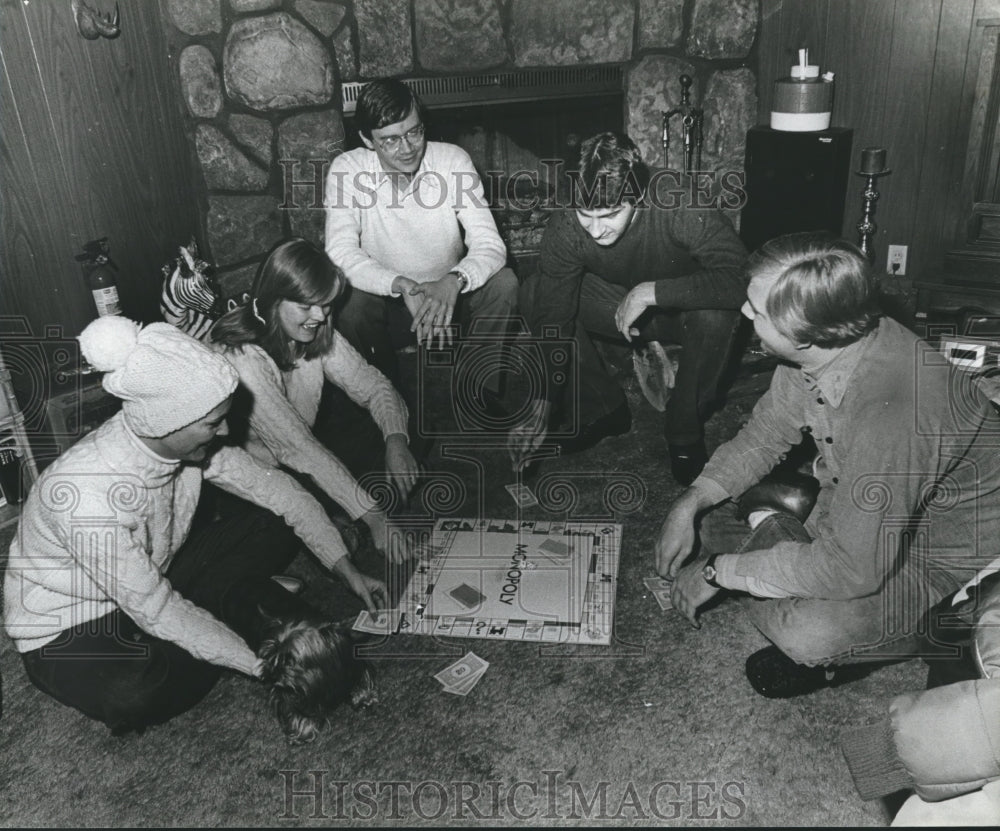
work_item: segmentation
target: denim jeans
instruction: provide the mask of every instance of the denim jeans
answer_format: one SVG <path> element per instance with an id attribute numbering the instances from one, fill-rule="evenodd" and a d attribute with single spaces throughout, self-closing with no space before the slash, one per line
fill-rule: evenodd
<path id="1" fill-rule="evenodd" d="M 920 576 L 919 570 L 904 564 L 886 579 L 881 590 L 869 596 L 844 600 L 804 598 L 761 598 L 743 595 L 740 602 L 753 623 L 770 641 L 796 662 L 810 666 L 900 660 L 916 656 L 937 657 L 953 647 L 934 644 L 928 637 L 933 618 L 946 608 L 934 609 L 944 598 Z M 782 541 L 809 542 L 811 538 L 804 525 L 788 514 L 772 514 L 751 531 L 745 523 L 737 519 L 734 505 L 727 503 L 703 517 L 701 529 L 702 544 L 707 553 L 741 553 L 768 549 Z"/>
<path id="2" fill-rule="evenodd" d="M 664 432 L 668 442 L 679 444 L 693 444 L 702 437 L 703 423 L 721 391 L 722 379 L 732 356 L 740 314 L 733 310 L 693 310 L 685 311 L 651 308 L 636 321 L 640 342 L 657 341 L 681 345 L 682 351 L 674 387 L 665 411 Z M 589 273 L 583 275 L 578 312 L 574 331 L 578 360 L 579 386 L 576 403 L 579 423 L 588 423 L 613 411 L 625 403 L 625 395 L 619 383 L 609 374 L 591 336 L 596 336 L 624 346 L 628 345 L 615 325 L 615 312 L 629 290 Z M 540 279 L 537 274 L 523 284 L 520 299 L 522 311 L 529 316 Z M 564 410 L 572 411 L 572 405 L 564 401 Z"/>
<path id="3" fill-rule="evenodd" d="M 119 608 L 105 617 L 77 625 L 43 647 L 21 655 L 31 683 L 55 699 L 107 724 L 117 735 L 165 722 L 193 707 L 206 696 L 221 675 L 221 668 L 197 659 L 177 644 L 150 636 Z M 268 621 L 267 617 L 288 614 L 300 601 L 269 578 L 283 570 L 297 553 L 297 539 L 281 519 L 259 508 L 251 512 L 218 521 L 192 532 L 175 556 L 166 576 L 177 592 L 229 625 L 256 651 Z"/>

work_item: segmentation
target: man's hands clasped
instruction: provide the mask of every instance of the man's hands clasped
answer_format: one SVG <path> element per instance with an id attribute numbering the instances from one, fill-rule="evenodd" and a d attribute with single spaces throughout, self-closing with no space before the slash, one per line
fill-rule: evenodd
<path id="1" fill-rule="evenodd" d="M 461 286 L 460 278 L 452 271 L 436 280 L 418 283 L 402 275 L 395 278 L 392 289 L 400 293 L 413 319 L 411 331 L 415 332 L 418 345 L 433 346 L 436 337 L 438 349 L 453 344 L 453 335 L 451 324 Z"/>

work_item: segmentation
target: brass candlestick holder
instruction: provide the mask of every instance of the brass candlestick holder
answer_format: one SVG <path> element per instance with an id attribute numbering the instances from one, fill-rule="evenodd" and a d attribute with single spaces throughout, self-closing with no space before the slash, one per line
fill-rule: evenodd
<path id="1" fill-rule="evenodd" d="M 885 150 L 881 148 L 865 148 L 862 152 L 861 169 L 855 173 L 866 177 L 866 186 L 862 193 L 863 205 L 863 212 L 860 222 L 856 225 L 859 235 L 859 247 L 871 264 L 875 262 L 875 252 L 872 240 L 874 236 L 877 226 L 873 218 L 879 193 L 876 187 L 878 178 L 891 172 L 885 165 Z"/>

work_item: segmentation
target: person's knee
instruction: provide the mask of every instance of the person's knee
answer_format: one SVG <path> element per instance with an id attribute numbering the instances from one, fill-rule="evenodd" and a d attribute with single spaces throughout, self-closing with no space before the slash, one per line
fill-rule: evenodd
<path id="1" fill-rule="evenodd" d="M 514 312 L 518 305 L 520 286 L 518 279 L 512 270 L 508 268 L 504 268 L 491 276 L 487 282 L 476 292 L 480 295 L 477 299 L 480 306 L 488 305 L 491 313 L 497 314 L 508 315 Z"/>
<path id="2" fill-rule="evenodd" d="M 354 287 L 348 286 L 345 298 L 338 309 L 336 321 L 337 329 L 347 336 L 352 333 L 374 326 L 385 319 L 384 298 L 365 292 Z"/>
<path id="3" fill-rule="evenodd" d="M 105 686 L 106 696 L 102 719 L 115 734 L 142 730 L 146 727 L 163 723 L 195 706 L 208 694 L 218 679 L 220 672 L 218 667 L 199 661 L 179 647 L 154 640 L 147 643 L 150 652 L 142 659 L 116 662 L 115 672 L 109 675 Z"/>
<path id="4" fill-rule="evenodd" d="M 297 554 L 300 544 L 298 537 L 284 519 L 268 510 L 256 507 L 235 521 L 240 524 L 233 530 L 233 535 L 241 538 L 240 545 L 247 560 L 251 560 L 272 573 L 277 573 L 284 569 Z"/>
<path id="5" fill-rule="evenodd" d="M 516 308 L 519 315 L 524 322 L 522 328 L 525 332 L 529 328 L 525 319 L 529 312 L 534 308 L 537 289 L 541 279 L 537 271 L 530 275 L 518 285 L 516 299 Z"/>
<path id="6" fill-rule="evenodd" d="M 276 547 L 297 547 L 297 537 L 293 530 L 284 519 L 271 511 L 255 506 L 255 510 L 249 514 L 247 524 L 253 537 L 266 536 L 270 544 Z"/>
<path id="7" fill-rule="evenodd" d="M 104 680 L 105 702 L 102 720 L 113 730 L 117 732 L 140 729 L 158 721 L 162 713 L 164 699 L 169 693 L 170 662 L 162 651 L 148 645 L 150 652 L 143 658 L 116 661 L 115 670 L 107 674 Z"/>
<path id="8" fill-rule="evenodd" d="M 496 293 L 501 296 L 513 300 L 517 297 L 520 286 L 519 281 L 512 269 L 508 268 L 503 268 L 492 276 L 486 285 L 492 285 Z"/>
<path id="9" fill-rule="evenodd" d="M 740 322 L 740 312 L 735 310 L 703 309 L 685 311 L 684 316 L 684 326 L 686 330 L 692 329 L 705 333 L 713 338 L 728 336 L 734 332 Z"/>
<path id="10" fill-rule="evenodd" d="M 776 600 L 748 598 L 745 606 L 752 621 L 765 637 L 796 663 L 808 666 L 824 665 L 848 656 L 855 650 L 872 645 L 863 631 L 868 628 L 862 609 L 851 610 L 849 603 L 838 604 L 833 601 L 812 601 L 794 598 Z"/>

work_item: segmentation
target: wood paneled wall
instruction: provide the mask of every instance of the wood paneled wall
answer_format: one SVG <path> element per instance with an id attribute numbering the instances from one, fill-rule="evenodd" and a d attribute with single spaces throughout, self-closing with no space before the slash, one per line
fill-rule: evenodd
<path id="1" fill-rule="evenodd" d="M 759 44 L 759 122 L 768 124 L 775 79 L 787 76 L 801 46 L 810 48 L 810 62 L 836 73 L 832 125 L 854 128 L 852 171 L 858 169 L 862 147 L 884 146 L 892 173 L 879 179 L 880 196 L 875 214 L 877 267 L 884 271 L 887 244 L 909 245 L 908 278 L 940 278 L 942 255 L 957 242 L 957 224 L 963 216 L 960 194 L 965 167 L 974 85 L 978 54 L 970 54 L 976 20 L 989 16 L 1000 17 L 998 0 L 762 0 L 762 23 Z M 845 211 L 844 237 L 856 242 L 864 178 L 851 174 Z"/>
<path id="2" fill-rule="evenodd" d="M 85 40 L 77 34 L 69 0 L 1 0 L 0 5 L 0 59 L 3 76 L 0 99 L 0 189 L 3 256 L 0 265 L 0 315 L 24 314 L 37 336 L 46 326 L 59 325 L 66 336 L 75 336 L 97 314 L 75 257 L 86 241 L 108 235 L 118 272 L 119 291 L 126 315 L 145 321 L 156 319 L 162 264 L 177 254 L 177 246 L 200 234 L 192 152 L 184 134 L 179 85 L 172 69 L 158 0 L 120 0 L 122 32 L 117 39 Z M 113 11 L 115 0 L 88 0 L 92 6 Z"/>

